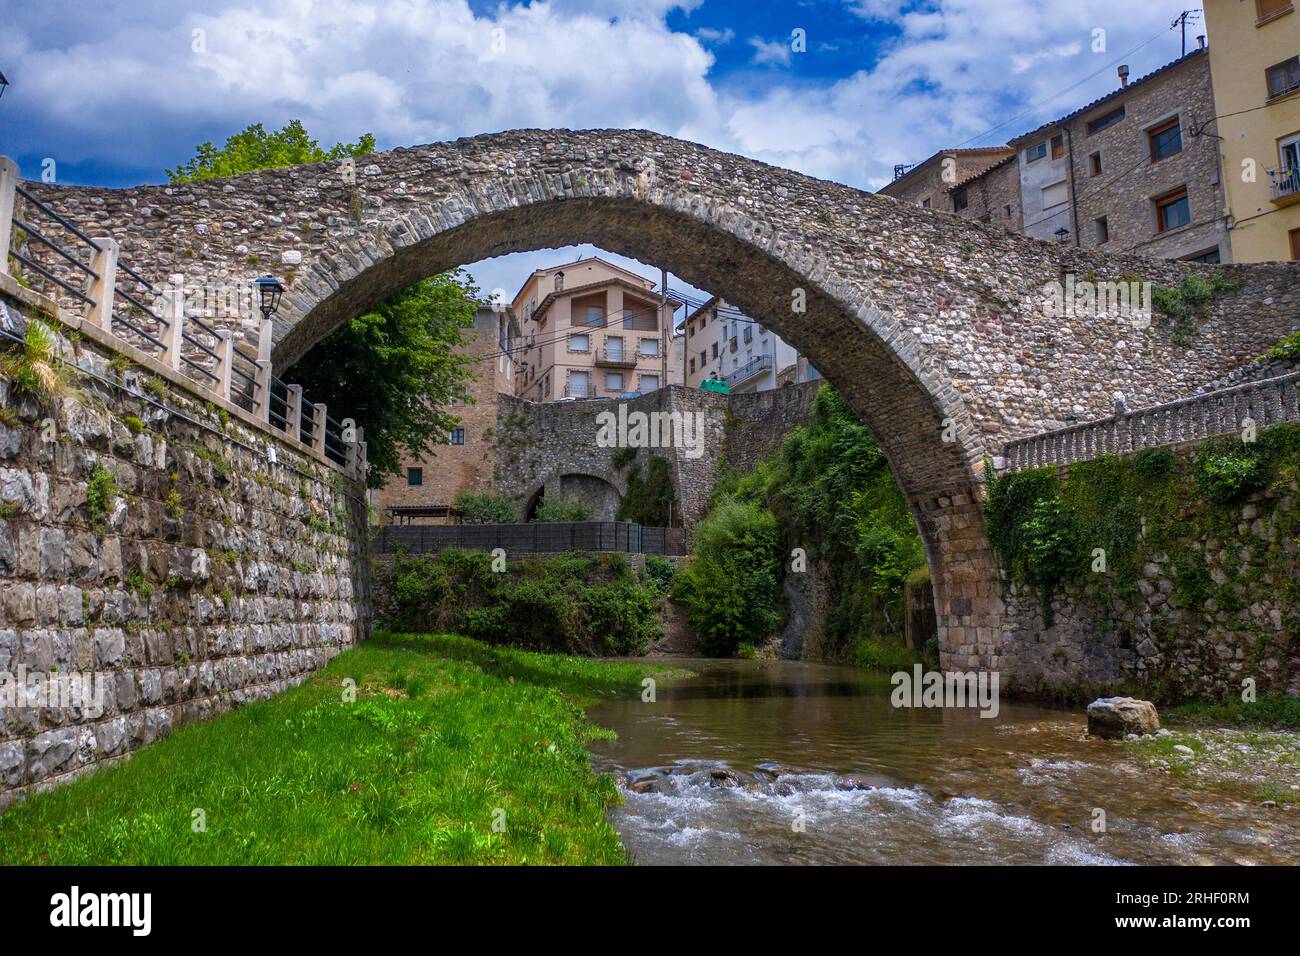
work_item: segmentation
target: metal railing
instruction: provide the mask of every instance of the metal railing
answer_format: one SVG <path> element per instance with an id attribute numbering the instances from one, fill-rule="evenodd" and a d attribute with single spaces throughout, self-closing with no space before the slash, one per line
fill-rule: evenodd
<path id="1" fill-rule="evenodd" d="M 1095 459 L 1107 454 L 1124 455 L 1144 449 L 1201 440 L 1223 434 L 1241 433 L 1251 424 L 1257 429 L 1284 422 L 1300 421 L 1300 371 L 1256 382 L 1251 382 L 1176 401 L 1063 428 L 1007 443 L 1002 453 L 1007 470 L 1067 464 Z"/>
<path id="2" fill-rule="evenodd" d="M 7 157 L 0 157 L 0 252 L 0 275 L 11 275 L 11 261 L 19 266 L 14 279 L 118 340 L 150 356 L 224 400 L 238 406 L 311 452 L 314 456 L 363 477 L 366 473 L 366 452 L 362 429 L 328 416 L 325 405 L 305 401 L 301 387 L 285 384 L 271 374 L 271 321 L 261 320 L 256 351 L 240 346 L 232 330 L 214 327 L 187 311 L 183 287 L 159 287 L 120 260 L 116 239 L 88 235 L 19 182 L 17 165 Z"/>
<path id="3" fill-rule="evenodd" d="M 610 349 L 607 345 L 598 350 L 595 359 L 596 365 L 626 368 L 635 368 L 638 363 L 638 355 L 634 352 L 630 352 L 623 348 Z"/>
<path id="4" fill-rule="evenodd" d="M 479 550 L 505 549 L 507 553 L 557 553 L 574 550 L 585 551 L 609 551 L 663 555 L 686 555 L 685 531 L 681 528 L 651 528 L 632 523 L 591 521 L 587 522 L 555 523 L 532 522 L 528 523 L 483 525 L 467 524 L 443 525 L 383 525 L 373 545 L 376 553 L 405 552 L 415 554 L 436 554 L 448 548 Z"/>
<path id="5" fill-rule="evenodd" d="M 1271 200 L 1276 201 L 1294 199 L 1300 199 L 1300 165 L 1279 171 L 1269 170 Z"/>
<path id="6" fill-rule="evenodd" d="M 756 357 L 725 376 L 725 380 L 730 387 L 734 387 L 740 383 L 745 381 L 764 371 L 771 370 L 773 362 L 772 356 L 766 353 Z"/>

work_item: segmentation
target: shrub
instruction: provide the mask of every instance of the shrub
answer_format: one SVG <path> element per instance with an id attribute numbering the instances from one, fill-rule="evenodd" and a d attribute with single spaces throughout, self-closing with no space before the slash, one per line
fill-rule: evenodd
<path id="1" fill-rule="evenodd" d="M 592 513 L 590 504 L 580 499 L 569 497 L 561 497 L 549 498 L 543 497 L 536 509 L 534 520 L 543 523 L 580 522 L 590 520 Z"/>
<path id="2" fill-rule="evenodd" d="M 119 490 L 112 472 L 101 465 L 96 465 L 87 484 L 86 502 L 92 528 L 101 530 L 108 514 L 112 498 L 118 494 Z"/>
<path id="3" fill-rule="evenodd" d="M 518 520 L 517 510 L 513 501 L 505 496 L 488 493 L 462 492 L 456 498 L 454 504 L 463 514 L 463 522 L 475 524 L 498 524 L 513 523 Z"/>
<path id="4" fill-rule="evenodd" d="M 617 514 L 618 520 L 629 521 L 652 527 L 665 527 L 669 525 L 673 496 L 670 468 L 666 459 L 660 456 L 653 456 L 648 461 L 644 469 L 637 467 L 629 473 L 627 493 L 620 504 Z"/>
<path id="5" fill-rule="evenodd" d="M 39 319 L 31 318 L 27 324 L 22 345 L 11 351 L 0 360 L 0 372 L 13 383 L 15 389 L 43 401 L 48 401 L 68 393 L 76 374 L 74 368 L 61 361 L 57 355 L 59 338 L 53 328 Z"/>
<path id="6" fill-rule="evenodd" d="M 915 656 L 905 644 L 897 640 L 862 638 L 850 645 L 847 656 L 850 662 L 864 668 L 891 673 L 899 671 L 910 670 L 915 662 Z"/>
<path id="7" fill-rule="evenodd" d="M 767 636 L 780 620 L 777 608 L 777 532 L 775 518 L 755 504 L 731 499 L 722 502 L 696 527 L 692 560 L 677 576 L 672 594 L 686 606 L 688 619 L 698 636 L 700 649 L 711 656 L 733 655 L 741 642 L 755 642 Z"/>
<path id="8" fill-rule="evenodd" d="M 1238 501 L 1263 487 L 1267 479 L 1261 464 L 1256 458 L 1233 455 L 1218 451 L 1207 445 L 1199 458 L 1197 466 L 1197 481 L 1203 495 L 1212 502 L 1224 504 Z"/>
<path id="9" fill-rule="evenodd" d="M 675 563 L 667 559 L 654 555 L 646 555 L 645 562 L 645 576 L 656 590 L 663 594 L 670 591 L 677 572 L 677 567 Z"/>
<path id="10" fill-rule="evenodd" d="M 1133 465 L 1136 472 L 1141 477 L 1152 480 L 1161 478 L 1171 473 L 1175 466 L 1175 458 L 1171 450 L 1167 448 L 1153 448 L 1140 450 L 1134 457 Z"/>
<path id="11" fill-rule="evenodd" d="M 1265 353 L 1264 358 L 1273 361 L 1300 360 L 1300 330 L 1283 338 Z"/>

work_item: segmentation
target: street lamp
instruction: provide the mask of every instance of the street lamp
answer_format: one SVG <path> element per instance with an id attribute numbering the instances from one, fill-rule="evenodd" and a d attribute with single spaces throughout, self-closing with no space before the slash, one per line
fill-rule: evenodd
<path id="1" fill-rule="evenodd" d="M 1056 238 L 1059 242 L 1063 242 L 1070 236 L 1070 231 L 1064 227 L 1060 227 L 1055 233 Z"/>
<path id="2" fill-rule="evenodd" d="M 2 97 L 9 84 L 9 82 L 2 72 L 0 72 L 0 97 Z"/>
<path id="3" fill-rule="evenodd" d="M 272 315 L 277 312 L 284 289 L 283 285 L 274 276 L 265 275 L 254 280 L 260 299 L 260 310 L 265 320 L 269 321 Z"/>

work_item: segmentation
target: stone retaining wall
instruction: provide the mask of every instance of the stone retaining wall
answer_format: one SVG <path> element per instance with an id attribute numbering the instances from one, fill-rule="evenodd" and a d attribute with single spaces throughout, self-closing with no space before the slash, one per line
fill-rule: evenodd
<path id="1" fill-rule="evenodd" d="M 67 707 L 20 706 L 15 692 L 0 697 L 0 809 L 32 790 L 54 785 L 126 756 L 177 727 L 296 685 L 342 650 L 367 637 L 371 619 L 365 497 L 355 481 L 260 427 L 246 414 L 95 328 L 46 316 L 60 334 L 61 353 L 85 373 L 65 397 L 40 402 L 0 380 L 0 676 L 91 674 L 103 698 Z M 40 309 L 39 299 L 7 285 L 0 299 L 0 329 L 17 335 Z"/>

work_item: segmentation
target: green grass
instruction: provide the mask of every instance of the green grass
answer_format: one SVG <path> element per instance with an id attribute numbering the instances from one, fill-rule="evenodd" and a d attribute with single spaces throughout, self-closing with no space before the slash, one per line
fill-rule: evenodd
<path id="1" fill-rule="evenodd" d="M 303 686 L 199 724 L 188 725 L 124 763 L 27 800 L 0 817 L 0 864 L 618 864 L 627 857 L 604 811 L 619 798 L 612 778 L 593 775 L 583 741 L 602 732 L 585 721 L 581 706 L 599 697 L 640 692 L 640 681 L 654 668 L 492 647 L 456 636 L 380 635 L 338 657 Z M 192 832 L 194 809 L 205 812 L 206 832 Z M 356 702 L 343 701 L 346 678 L 356 680 Z M 503 810 L 504 832 L 493 832 L 494 811 Z"/>
<path id="2" fill-rule="evenodd" d="M 1211 702 L 1193 702 L 1166 709 L 1165 716 L 1178 722 L 1194 726 L 1223 726 L 1232 727 L 1300 730 L 1300 699 L 1287 697 L 1280 693 L 1260 696 L 1256 701 L 1247 703 L 1235 698 L 1225 703 Z"/>

